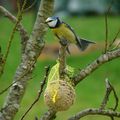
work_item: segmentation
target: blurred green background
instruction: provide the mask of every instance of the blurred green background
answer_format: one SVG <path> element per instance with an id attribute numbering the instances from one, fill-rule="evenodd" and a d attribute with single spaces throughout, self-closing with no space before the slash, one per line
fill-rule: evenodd
<path id="1" fill-rule="evenodd" d="M 56 120 L 64 120 L 73 115 L 77 112 L 87 108 L 93 107 L 98 108 L 100 105 L 105 93 L 105 78 L 107 77 L 115 88 L 115 89 L 120 99 L 120 77 L 119 79 L 120 73 L 120 60 L 119 58 L 117 59 L 105 64 L 98 69 L 93 73 L 86 78 L 80 83 L 77 85 L 76 90 L 76 95 L 77 93 L 75 104 L 67 111 L 57 113 L 57 117 Z M 76 32 L 76 33 L 82 37 L 95 41 L 97 43 L 104 43 L 105 35 L 105 29 L 104 16 L 102 15 L 103 16 L 77 17 L 65 17 L 63 20 L 72 26 Z M 39 58 L 37 62 L 37 64 L 33 74 L 33 79 L 31 79 L 28 83 L 27 89 L 23 98 L 19 111 L 16 116 L 15 120 L 21 119 L 20 118 L 25 112 L 37 96 L 38 91 L 40 87 L 40 83 L 43 79 L 44 73 L 44 67 L 47 65 L 53 65 L 57 62 L 56 61 L 55 59 L 46 59 L 42 60 Z M 21 51 L 20 48 L 20 37 L 18 32 L 16 32 L 7 61 L 7 63 L 5 67 L 5 71 L 3 75 L 0 80 L 0 91 L 8 86 L 12 81 L 17 67 L 20 62 Z M 97 58 L 103 52 L 103 48 L 100 48 L 85 54 L 72 55 L 68 55 L 67 58 L 67 62 L 69 65 L 79 69 L 83 68 Z M 11 32 L 13 28 L 13 24 L 7 19 L 3 17 L 0 17 L 0 44 L 2 47 L 2 52 L 5 53 L 7 45 Z M 39 101 L 32 109 L 26 117 L 25 120 L 32 120 L 37 116 L 39 117 L 43 115 L 47 110 L 47 108 L 43 100 L 43 93 Z M 120 16 L 110 16 L 108 17 L 109 23 L 108 21 L 109 27 L 109 41 L 111 41 L 114 37 L 118 30 L 120 26 Z M 34 15 L 31 11 L 31 13 L 27 13 L 23 15 L 23 24 L 30 34 L 32 29 L 34 21 Z M 56 44 L 57 41 L 54 40 L 54 36 L 49 29 L 45 37 L 45 42 L 48 44 Z M 88 116 L 82 119 L 85 120 L 108 120 L 111 119 L 107 117 L 95 116 Z M 115 105 L 115 101 L 113 95 L 111 95 L 109 101 L 107 108 L 111 108 Z M 0 107 L 2 107 L 3 102 L 5 99 L 6 94 L 7 96 L 7 92 L 0 96 Z M 119 112 L 120 110 L 120 105 L 118 108 Z M 120 40 L 120 35 L 118 37 Z M 114 120 L 118 120 L 117 118 Z"/>

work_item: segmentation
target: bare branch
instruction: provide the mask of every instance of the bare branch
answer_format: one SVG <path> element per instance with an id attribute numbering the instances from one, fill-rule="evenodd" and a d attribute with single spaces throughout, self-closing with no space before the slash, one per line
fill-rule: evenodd
<path id="1" fill-rule="evenodd" d="M 107 78 L 106 79 L 106 91 L 103 101 L 102 101 L 100 109 L 105 109 L 108 99 L 109 101 L 109 96 L 112 90 L 112 88 Z"/>
<path id="2" fill-rule="evenodd" d="M 113 86 L 109 83 L 110 86 L 114 94 L 115 100 L 115 105 L 113 109 L 114 112 L 116 109 L 117 109 L 119 100 L 115 90 Z"/>
<path id="3" fill-rule="evenodd" d="M 22 79 L 17 82 L 15 86 L 13 84 L 4 103 L 3 108 L 7 107 L 3 110 L 0 112 L 0 120 L 12 120 L 16 114 L 18 110 L 22 99 L 27 86 L 28 81 L 32 74 L 34 67 L 35 64 L 44 46 L 44 44 L 43 37 L 47 29 L 46 29 L 47 27 L 45 23 L 46 18 L 47 18 L 52 15 L 51 14 L 53 10 L 53 6 L 54 0 L 41 0 L 41 2 L 37 17 L 32 33 L 30 36 L 29 40 L 27 42 L 26 46 L 25 51 L 22 55 L 22 59 L 20 64 L 17 69 L 15 75 L 14 80 L 13 82 L 17 80 L 29 67 L 31 65 L 30 70 Z"/>
<path id="4" fill-rule="evenodd" d="M 108 49 L 108 15 L 110 12 L 112 5 L 114 1 L 115 0 L 111 0 L 110 5 L 109 5 L 105 14 L 105 49 L 104 53 L 106 53 Z"/>
<path id="5" fill-rule="evenodd" d="M 111 120 L 114 120 L 114 117 L 112 116 L 110 116 Z"/>
<path id="6" fill-rule="evenodd" d="M 16 23 L 17 19 L 15 16 L 14 16 L 7 10 L 2 6 L 0 6 L 0 10 L 5 16 L 6 17 L 12 21 L 14 23 Z"/>
<path id="7" fill-rule="evenodd" d="M 28 34 L 26 30 L 21 23 L 18 23 L 17 25 L 17 29 L 20 33 L 21 38 L 22 52 L 26 51 L 25 50 L 26 44 L 29 38 Z M 6 17 L 12 22 L 15 23 L 17 23 L 18 19 L 7 10 L 3 7 L 1 6 L 0 5 L 0 10 L 5 16 Z"/>
<path id="8" fill-rule="evenodd" d="M 24 9 L 24 13 L 25 12 L 29 10 L 36 4 L 37 0 L 34 0 L 32 4 L 26 8 Z"/>
<path id="9" fill-rule="evenodd" d="M 97 69 L 104 64 L 110 61 L 119 57 L 120 57 L 120 49 L 115 50 L 110 52 L 106 52 L 108 53 L 102 55 L 95 60 L 85 68 L 81 70 L 78 74 L 74 76 L 73 81 L 75 85 L 76 85 L 91 73 Z"/>
<path id="10" fill-rule="evenodd" d="M 14 35 L 15 34 L 18 25 L 20 26 L 20 22 L 23 19 L 21 17 L 22 16 L 22 13 L 24 9 L 24 6 L 25 6 L 26 0 L 25 0 L 23 5 L 21 11 L 18 12 L 18 17 L 16 18 L 10 13 L 4 7 L 0 6 L 0 11 L 3 12 L 6 16 L 8 16 L 8 18 L 10 18 L 12 21 L 15 21 L 15 24 L 12 32 L 10 36 L 9 41 L 8 41 L 7 49 L 5 55 L 4 55 L 4 63 L 2 67 L 2 71 L 4 71 L 4 68 L 8 57 L 8 55 L 10 51 L 11 45 L 12 45 L 12 41 L 13 41 Z M 20 33 L 23 33 L 23 29 L 22 29 L 22 32 L 19 33 L 21 34 L 21 36 L 23 36 L 23 34 Z M 21 26 L 20 29 L 22 26 Z M 22 38 L 23 38 L 23 37 Z"/>
<path id="11" fill-rule="evenodd" d="M 17 80 L 12 83 L 7 87 L 4 89 L 0 91 L 0 95 L 1 95 L 7 91 L 10 87 L 20 80 L 25 76 L 32 70 L 28 69 L 23 73 L 24 74 L 20 76 Z M 31 78 L 33 77 L 29 78 L 29 79 L 33 79 Z M 32 66 L 33 66 L 33 65 L 32 64 Z"/>
<path id="12" fill-rule="evenodd" d="M 107 14 L 109 13 L 106 13 L 105 16 L 105 48 L 104 53 L 106 53 L 108 46 L 108 23 Z"/>
<path id="13" fill-rule="evenodd" d="M 116 112 L 111 110 L 102 110 L 98 108 L 89 108 L 80 112 L 68 119 L 69 120 L 79 120 L 79 119 L 88 115 L 102 115 L 110 117 L 111 116 L 120 118 L 120 112 Z"/>
<path id="14" fill-rule="evenodd" d="M 115 110 L 117 109 L 118 105 L 118 98 L 113 86 L 112 86 L 108 80 L 107 78 L 106 81 L 106 92 L 104 98 L 100 107 L 101 108 L 92 108 L 86 109 L 69 118 L 68 120 L 78 120 L 88 115 L 102 115 L 107 116 L 111 118 L 111 120 L 114 120 L 114 117 L 116 117 L 120 118 L 120 112 L 116 112 Z M 109 101 L 109 97 L 112 90 L 114 93 L 115 99 L 117 99 L 116 102 L 116 104 L 113 110 L 106 110 L 105 107 L 107 104 L 108 99 Z"/>
<path id="15" fill-rule="evenodd" d="M 113 0 L 112 0 L 108 8 L 106 13 L 105 14 L 105 50 L 104 52 L 105 54 L 108 48 L 108 15 L 112 6 Z"/>
<path id="16" fill-rule="evenodd" d="M 112 91 L 113 91 L 115 99 L 115 104 L 114 108 L 111 109 L 114 111 L 117 109 L 119 100 L 115 90 L 114 88 L 108 80 L 108 78 L 106 78 L 106 93 L 101 105 L 100 109 L 105 109 L 105 107 L 107 103 L 108 99 L 109 101 L 109 96 Z"/>
<path id="17" fill-rule="evenodd" d="M 109 48 L 112 47 L 112 46 L 116 40 L 120 32 L 120 27 L 112 41 L 109 45 Z M 119 45 L 115 46 L 118 47 L 118 46 Z"/>
<path id="18" fill-rule="evenodd" d="M 115 48 L 113 49 L 118 49 L 120 45 L 120 41 Z"/>
<path id="19" fill-rule="evenodd" d="M 3 73 L 3 68 L 4 60 L 2 52 L 2 49 L 0 45 L 0 78 Z"/>
<path id="20" fill-rule="evenodd" d="M 45 74 L 44 79 L 41 83 L 40 90 L 38 92 L 38 96 L 37 97 L 28 109 L 24 114 L 21 119 L 22 120 L 23 120 L 28 113 L 37 102 L 38 102 L 43 91 L 44 86 L 45 86 L 48 75 L 49 74 L 50 66 L 49 67 L 45 67 Z"/>

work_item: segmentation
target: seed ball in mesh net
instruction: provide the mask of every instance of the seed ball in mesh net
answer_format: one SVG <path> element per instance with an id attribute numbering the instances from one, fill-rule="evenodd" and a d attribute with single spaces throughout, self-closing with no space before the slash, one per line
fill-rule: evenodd
<path id="1" fill-rule="evenodd" d="M 70 106 L 74 103 L 75 99 L 75 90 L 73 86 L 69 83 L 66 81 L 60 80 L 57 80 L 49 82 L 46 89 L 44 93 L 44 100 L 46 104 L 49 108 L 54 110 L 57 111 L 63 111 L 69 109 Z"/>

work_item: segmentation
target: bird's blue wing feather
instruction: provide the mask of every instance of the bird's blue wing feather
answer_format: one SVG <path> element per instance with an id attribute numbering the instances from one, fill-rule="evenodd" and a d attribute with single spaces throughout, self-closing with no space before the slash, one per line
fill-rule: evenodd
<path id="1" fill-rule="evenodd" d="M 65 24 L 66 27 L 72 31 L 75 36 L 76 40 L 77 39 L 77 35 L 75 34 L 74 30 L 71 26 L 64 22 L 61 23 Z"/>

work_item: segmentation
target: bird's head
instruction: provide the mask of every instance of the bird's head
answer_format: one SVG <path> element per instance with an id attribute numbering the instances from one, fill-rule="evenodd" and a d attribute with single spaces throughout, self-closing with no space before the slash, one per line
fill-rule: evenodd
<path id="1" fill-rule="evenodd" d="M 48 17 L 45 22 L 50 28 L 55 28 L 59 26 L 61 22 L 59 18 L 60 17 L 56 17 L 55 16 L 51 17 Z"/>

